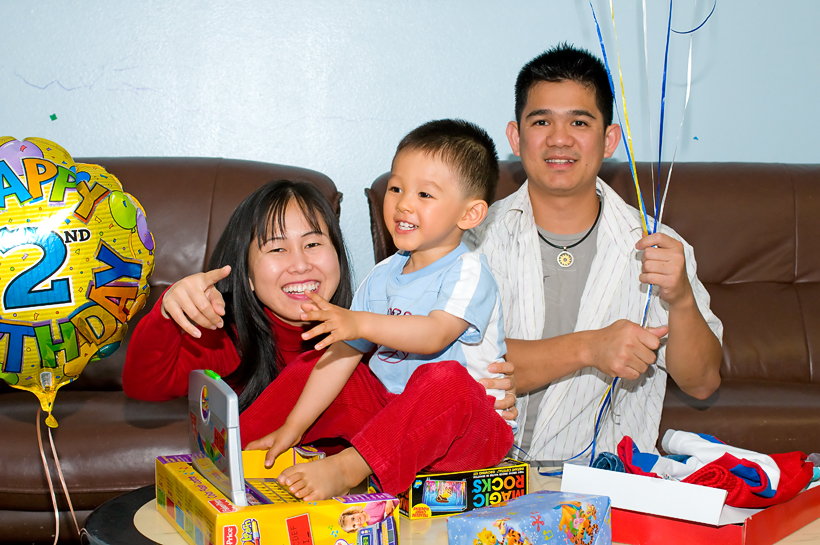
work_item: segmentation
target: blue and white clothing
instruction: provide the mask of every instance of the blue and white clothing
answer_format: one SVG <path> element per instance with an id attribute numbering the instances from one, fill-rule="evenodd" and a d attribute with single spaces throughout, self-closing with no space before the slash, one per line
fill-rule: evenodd
<path id="1" fill-rule="evenodd" d="M 514 339 L 537 340 L 542 338 L 546 313 L 554 311 L 545 305 L 540 243 L 526 181 L 518 191 L 492 205 L 483 223 L 466 234 L 464 240 L 470 248 L 485 255 L 498 282 L 503 305 L 507 336 Z M 598 194 L 602 196 L 603 210 L 597 230 L 596 251 L 581 299 L 574 331 L 601 329 L 622 318 L 640 324 L 646 299 L 647 286 L 638 280 L 643 268 L 634 245 L 642 236 L 640 214 L 599 178 L 596 185 Z M 524 394 L 518 396 L 519 424 L 527 422 L 527 411 L 538 411 L 528 455 L 537 460 L 565 460 L 581 452 L 591 443 L 599 403 L 613 379 L 592 366 L 574 372 L 551 383 L 537 407 L 528 406 L 529 396 Z M 617 452 L 617 445 L 624 436 L 630 436 L 642 452 L 655 452 L 667 378 L 665 367 L 665 343 L 657 352 L 656 364 L 634 381 L 621 380 L 612 403 L 617 419 L 611 417 L 602 422 L 596 445 L 597 452 Z M 697 277 L 694 250 L 676 232 L 662 225 L 659 230 L 683 243 L 687 274 L 698 306 L 707 324 L 718 339 L 722 340 L 722 323 L 711 311 L 709 294 Z M 647 325 L 652 326 L 668 325 L 668 306 L 656 295 L 649 306 Z M 520 425 L 515 444 L 521 446 L 524 426 Z"/>
<path id="2" fill-rule="evenodd" d="M 463 243 L 450 253 L 422 269 L 406 274 L 402 273 L 410 254 L 397 253 L 376 265 L 355 294 L 351 310 L 394 315 L 428 315 L 435 310 L 441 310 L 468 322 L 469 326 L 459 338 L 439 353 L 425 355 L 403 352 L 362 339 L 347 341 L 350 346 L 364 353 L 377 349 L 370 361 L 370 368 L 391 393 L 401 393 L 412 374 L 419 366 L 432 362 L 454 360 L 460 362 L 476 380 L 484 378 L 500 378 L 504 375 L 488 373 L 490 363 L 503 360 L 506 350 L 503 319 L 498 288 L 484 255 L 469 251 Z M 488 390 L 488 394 L 501 399 L 506 394 L 501 390 Z"/>

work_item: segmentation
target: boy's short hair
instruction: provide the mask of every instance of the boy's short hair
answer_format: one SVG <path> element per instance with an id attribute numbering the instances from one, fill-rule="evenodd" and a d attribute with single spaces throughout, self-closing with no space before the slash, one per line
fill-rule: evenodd
<path id="1" fill-rule="evenodd" d="M 614 98 L 607 71 L 601 60 L 586 50 L 564 42 L 550 49 L 528 62 L 519 72 L 515 86 L 515 111 L 516 121 L 520 123 L 522 114 L 528 98 L 528 93 L 533 86 L 541 82 L 554 82 L 571 81 L 593 90 L 597 105 L 602 114 L 605 128 L 612 124 Z"/>
<path id="2" fill-rule="evenodd" d="M 499 176 L 498 158 L 494 142 L 486 132 L 475 124 L 459 119 L 443 119 L 428 122 L 411 131 L 402 139 L 397 148 L 396 155 L 405 150 L 421 151 L 439 159 L 453 170 L 460 183 L 461 189 L 466 196 L 479 198 L 491 205 L 494 199 Z"/>

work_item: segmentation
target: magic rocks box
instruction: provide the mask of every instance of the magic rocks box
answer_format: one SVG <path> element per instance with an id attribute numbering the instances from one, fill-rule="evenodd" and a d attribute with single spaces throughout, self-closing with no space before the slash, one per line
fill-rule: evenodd
<path id="1" fill-rule="evenodd" d="M 612 545 L 610 501 L 608 497 L 557 492 L 541 491 L 492 506 L 452 517 L 447 520 L 449 545 L 556 545 L 560 544 L 585 545 Z"/>
<path id="2" fill-rule="evenodd" d="M 262 468 L 264 475 L 246 475 L 246 490 L 250 506 L 238 507 L 192 467 L 190 455 L 162 456 L 156 459 L 156 494 L 157 508 L 188 543 L 196 545 L 398 545 L 399 527 L 396 498 L 387 494 L 362 494 L 343 496 L 316 502 L 305 502 L 293 497 L 271 477 L 282 471 L 278 461 L 287 457 L 281 455 L 272 469 L 265 470 L 259 455 L 264 456 L 264 451 L 243 451 L 243 461 L 246 468 Z M 262 504 L 265 498 L 272 503 Z"/>
<path id="3" fill-rule="evenodd" d="M 400 514 L 412 519 L 445 517 L 500 503 L 528 494 L 528 476 L 529 467 L 526 463 L 507 458 L 497 466 L 485 469 L 453 473 L 419 474 L 408 491 L 398 494 Z M 368 490 L 378 492 L 379 488 L 372 476 L 368 483 Z"/>

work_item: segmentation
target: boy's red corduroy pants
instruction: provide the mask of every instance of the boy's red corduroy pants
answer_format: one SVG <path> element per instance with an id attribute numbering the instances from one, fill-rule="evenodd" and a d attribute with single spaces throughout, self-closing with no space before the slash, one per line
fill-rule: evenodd
<path id="1" fill-rule="evenodd" d="M 484 468 L 495 465 L 503 459 L 513 444 L 512 428 L 493 410 L 494 398 L 487 395 L 484 387 L 474 380 L 459 362 L 447 361 L 425 364 L 415 371 L 401 394 L 391 394 L 365 364 L 360 363 L 340 394 L 305 434 L 302 443 L 309 444 L 320 439 L 340 437 L 350 442 L 370 466 L 383 491 L 394 495 L 408 489 L 421 470 L 447 472 Z M 281 426 L 296 403 L 321 352 L 309 352 L 287 365 L 281 373 L 240 417 L 240 430 L 243 446 L 276 430 Z"/>

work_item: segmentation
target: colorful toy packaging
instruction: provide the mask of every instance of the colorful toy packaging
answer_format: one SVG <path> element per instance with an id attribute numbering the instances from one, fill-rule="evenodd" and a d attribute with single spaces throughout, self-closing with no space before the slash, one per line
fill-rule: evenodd
<path id="1" fill-rule="evenodd" d="M 191 455 L 161 456 L 156 459 L 156 488 L 157 508 L 190 545 L 399 545 L 397 498 L 387 494 L 361 494 L 344 496 L 317 502 L 305 502 L 294 497 L 278 485 L 274 477 L 289 465 L 309 460 L 294 451 L 292 456 L 281 455 L 272 469 L 265 470 L 259 456 L 264 457 L 264 451 L 243 452 L 249 507 L 237 507 L 193 467 Z"/>
<path id="2" fill-rule="evenodd" d="M 455 473 L 419 474 L 409 490 L 398 495 L 400 501 L 399 508 L 401 514 L 411 519 L 445 517 L 500 503 L 527 494 L 529 466 L 525 463 L 508 458 L 496 467 L 485 469 Z M 379 487 L 371 476 L 367 488 L 378 493 Z"/>
<path id="3" fill-rule="evenodd" d="M 447 522 L 449 545 L 560 545 L 564 544 L 581 545 L 612 545 L 610 502 L 608 497 L 545 491 L 519 497 L 513 500 L 452 517 Z"/>

